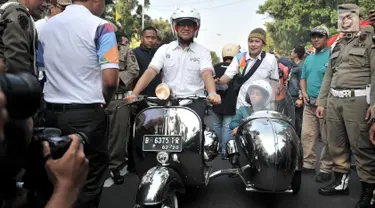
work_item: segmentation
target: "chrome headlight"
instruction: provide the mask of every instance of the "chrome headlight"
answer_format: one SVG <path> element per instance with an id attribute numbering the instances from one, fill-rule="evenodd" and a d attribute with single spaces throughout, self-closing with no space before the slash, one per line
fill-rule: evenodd
<path id="1" fill-rule="evenodd" d="M 162 83 L 158 85 L 155 90 L 155 93 L 158 98 L 158 99 L 162 100 L 166 100 L 170 97 L 171 91 L 170 89 L 166 84 Z"/>

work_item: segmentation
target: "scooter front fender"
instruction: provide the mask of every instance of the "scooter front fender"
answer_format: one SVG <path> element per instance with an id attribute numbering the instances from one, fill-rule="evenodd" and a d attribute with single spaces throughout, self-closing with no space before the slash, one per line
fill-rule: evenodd
<path id="1" fill-rule="evenodd" d="M 149 169 L 142 177 L 138 189 L 136 196 L 136 204 L 143 206 L 150 206 L 160 204 L 166 199 L 171 192 L 176 192 L 183 193 L 185 192 L 185 188 L 181 179 L 179 175 L 172 169 L 168 167 L 158 166 Z"/>

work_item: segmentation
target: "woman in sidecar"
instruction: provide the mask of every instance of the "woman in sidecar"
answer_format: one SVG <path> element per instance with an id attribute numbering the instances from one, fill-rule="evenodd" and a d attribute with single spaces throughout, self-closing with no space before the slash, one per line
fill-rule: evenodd
<path id="1" fill-rule="evenodd" d="M 212 174 L 211 179 L 220 175 L 238 175 L 244 183 L 247 191 L 266 192 L 289 192 L 298 193 L 301 181 L 301 173 L 303 158 L 301 143 L 291 122 L 294 120 L 293 115 L 284 115 L 278 111 L 280 102 L 286 102 L 292 97 L 288 96 L 282 101 L 275 102 L 275 98 L 278 92 L 278 82 L 266 79 L 253 81 L 248 90 L 246 96 L 249 106 L 245 106 L 241 107 L 237 110 L 236 115 L 231 122 L 230 127 L 236 137 L 227 143 L 227 149 L 229 157 L 229 162 L 233 165 L 232 169 L 221 170 Z M 287 107 L 294 108 L 294 106 L 288 106 Z"/>

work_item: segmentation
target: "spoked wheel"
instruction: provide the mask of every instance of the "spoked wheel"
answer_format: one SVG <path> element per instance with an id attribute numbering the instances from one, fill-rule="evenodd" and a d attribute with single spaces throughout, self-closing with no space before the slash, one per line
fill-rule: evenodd
<path id="1" fill-rule="evenodd" d="M 178 200 L 175 192 L 171 192 L 168 197 L 161 203 L 163 204 L 147 206 L 141 206 L 137 205 L 133 208 L 178 208 Z"/>
<path id="2" fill-rule="evenodd" d="M 302 172 L 300 171 L 295 171 L 291 184 L 291 189 L 292 187 L 293 194 L 297 194 L 299 192 L 301 184 L 302 178 Z"/>

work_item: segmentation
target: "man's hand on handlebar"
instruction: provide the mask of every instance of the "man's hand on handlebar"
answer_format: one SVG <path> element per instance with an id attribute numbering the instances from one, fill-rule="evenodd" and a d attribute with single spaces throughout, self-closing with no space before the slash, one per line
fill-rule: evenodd
<path id="1" fill-rule="evenodd" d="M 208 97 L 209 101 L 213 104 L 215 105 L 220 104 L 221 104 L 221 96 L 215 93 L 216 94 L 209 94 Z"/>
<path id="2" fill-rule="evenodd" d="M 88 160 L 85 155 L 83 151 L 83 145 L 77 135 L 70 135 L 69 137 L 72 141 L 69 148 L 63 156 L 63 157 L 54 161 L 51 157 L 51 153 L 48 142 L 43 142 L 43 152 L 44 156 L 47 160 L 45 165 L 50 181 L 53 183 L 55 192 L 71 193 L 78 196 L 79 191 L 85 182 L 88 172 Z"/>
<path id="3" fill-rule="evenodd" d="M 137 97 L 136 95 L 131 95 L 126 97 L 125 97 L 123 101 L 125 103 L 123 104 L 128 104 L 133 102 Z"/>

